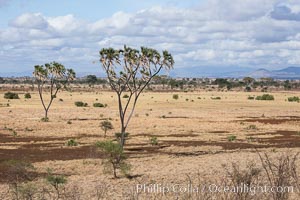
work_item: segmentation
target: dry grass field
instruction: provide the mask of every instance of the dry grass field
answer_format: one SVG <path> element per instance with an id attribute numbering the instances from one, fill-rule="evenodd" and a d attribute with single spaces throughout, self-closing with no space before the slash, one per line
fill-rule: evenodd
<path id="1" fill-rule="evenodd" d="M 103 199 L 135 199 L 133 191 L 137 183 L 156 183 L 179 184 L 187 181 L 188 177 L 214 180 L 224 175 L 224 165 L 230 165 L 234 162 L 246 167 L 247 162 L 253 161 L 260 166 L 259 157 L 255 149 L 261 152 L 267 152 L 272 158 L 285 153 L 294 153 L 299 151 L 300 143 L 300 104 L 286 101 L 287 97 L 300 95 L 299 93 L 287 92 L 280 92 L 272 93 L 276 100 L 270 101 L 247 100 L 248 95 L 261 95 L 261 93 L 229 92 L 167 92 L 163 93 L 151 92 L 144 92 L 139 101 L 134 115 L 127 130 L 129 135 L 125 149 L 129 162 L 132 166 L 130 179 L 123 177 L 114 180 L 111 174 L 103 174 L 102 155 L 95 148 L 95 142 L 114 138 L 114 133 L 119 131 L 119 121 L 116 95 L 111 92 L 60 92 L 49 111 L 50 122 L 41 122 L 44 112 L 37 93 L 33 91 L 31 99 L 24 99 L 24 92 L 18 92 L 21 99 L 9 100 L 3 98 L 3 90 L 0 94 L 0 104 L 5 105 L 9 102 L 9 107 L 0 107 L 0 162 L 11 160 L 25 160 L 32 163 L 38 176 L 37 181 L 43 181 L 43 177 L 47 172 L 47 168 L 51 168 L 56 174 L 63 174 L 67 176 L 67 188 L 80 193 L 81 199 L 96 199 L 103 194 Z M 10 176 L 6 168 L 0 165 L 0 187 L 2 198 L 10 199 L 6 193 Z M 115 129 L 108 132 L 106 139 L 100 127 L 100 121 L 110 119 Z M 70 147 L 65 144 L 69 139 L 74 139 L 80 144 L 75 147 Z M 89 107 L 77 107 L 73 104 L 76 100 L 88 103 Z M 149 137 L 157 137 L 158 145 L 150 145 Z M 97 102 L 108 105 L 104 108 L 97 108 L 92 105 Z M 172 98 L 173 93 L 179 95 L 178 101 Z M 162 196 L 162 199 L 176 199 Z M 152 199 L 150 196 L 139 199 Z M 221 96 L 220 100 L 212 99 Z M 231 141 L 232 136 L 237 137 Z"/>

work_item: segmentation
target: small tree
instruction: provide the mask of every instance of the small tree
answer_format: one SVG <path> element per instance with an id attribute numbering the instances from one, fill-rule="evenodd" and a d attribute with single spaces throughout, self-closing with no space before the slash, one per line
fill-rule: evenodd
<path id="1" fill-rule="evenodd" d="M 248 92 L 252 91 L 251 90 L 251 87 L 255 81 L 255 79 L 251 77 L 245 77 L 243 78 L 243 82 L 244 82 L 246 86 L 245 90 Z"/>
<path id="2" fill-rule="evenodd" d="M 125 135 L 129 122 L 133 115 L 139 96 L 151 81 L 163 68 L 167 70 L 173 68 L 174 62 L 172 55 L 167 51 L 163 51 L 161 55 L 157 50 L 149 48 L 143 47 L 139 50 L 124 46 L 124 48 L 122 49 L 105 48 L 100 51 L 100 61 L 106 73 L 111 89 L 117 93 L 118 100 L 119 114 L 121 126 L 121 138 L 120 143 L 122 150 L 125 143 Z M 125 91 L 128 95 L 128 98 L 122 100 L 122 95 Z"/>
<path id="3" fill-rule="evenodd" d="M 75 72 L 71 69 L 66 69 L 62 64 L 55 62 L 51 62 L 53 63 L 47 63 L 44 65 L 36 65 L 34 70 L 33 75 L 38 86 L 38 90 L 41 102 L 45 111 L 45 116 L 44 120 L 47 121 L 48 119 L 48 112 L 51 105 L 59 90 L 64 88 L 67 89 L 67 87 L 70 82 L 71 81 L 75 79 Z M 50 99 L 47 104 L 44 97 L 46 95 L 43 92 L 46 86 L 50 86 Z"/>
<path id="4" fill-rule="evenodd" d="M 113 128 L 113 126 L 111 122 L 107 120 L 103 121 L 102 121 L 100 125 L 101 128 L 104 132 L 104 137 L 106 137 L 106 133 L 108 130 L 112 130 Z"/>
<path id="5" fill-rule="evenodd" d="M 86 78 L 87 83 L 91 86 L 95 85 L 97 82 L 97 77 L 94 75 L 88 75 Z"/>
<path id="6" fill-rule="evenodd" d="M 104 172 L 109 173 L 113 172 L 114 178 L 117 178 L 117 170 L 119 170 L 124 174 L 127 176 L 130 169 L 130 165 L 125 162 L 126 158 L 123 149 L 119 143 L 115 143 L 111 141 L 106 141 L 102 142 L 97 142 L 96 145 L 101 151 L 105 152 L 106 158 L 105 158 L 103 163 L 104 165 Z"/>

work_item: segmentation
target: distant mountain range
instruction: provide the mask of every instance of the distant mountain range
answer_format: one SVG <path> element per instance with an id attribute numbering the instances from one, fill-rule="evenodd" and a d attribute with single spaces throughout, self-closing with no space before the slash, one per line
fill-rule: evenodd
<path id="1" fill-rule="evenodd" d="M 163 71 L 161 74 L 167 74 L 172 77 L 183 77 L 200 78 L 204 77 L 211 78 L 240 78 L 250 76 L 248 77 L 259 78 L 266 77 L 280 79 L 300 79 L 300 67 L 288 67 L 283 69 L 277 70 L 268 70 L 263 68 L 257 69 L 241 67 L 189 67 L 185 68 L 175 68 L 168 73 Z M 32 76 L 32 71 L 26 71 L 22 72 L 0 72 L 0 77 L 15 77 Z M 91 74 L 93 74 L 99 77 L 105 77 L 105 73 L 99 71 L 97 72 L 77 72 L 77 77 L 82 77 Z"/>
<path id="2" fill-rule="evenodd" d="M 271 71 L 264 69 L 259 69 L 248 74 L 247 76 L 249 76 L 255 78 L 269 77 L 279 79 L 300 79 L 300 67 L 289 67 L 279 70 L 275 70 Z"/>
<path id="3" fill-rule="evenodd" d="M 233 67 L 226 67 L 228 68 L 220 67 L 212 67 L 202 68 L 193 67 L 191 68 L 181 68 L 175 69 L 170 72 L 170 76 L 175 77 L 197 77 L 220 78 L 240 78 L 244 77 L 261 78 L 266 78 L 266 77 L 278 79 L 300 79 L 300 67 L 289 67 L 279 70 L 274 70 L 272 71 L 262 68 L 255 70 L 251 68 L 244 68 L 238 67 L 234 68 L 237 70 L 232 70 Z"/>

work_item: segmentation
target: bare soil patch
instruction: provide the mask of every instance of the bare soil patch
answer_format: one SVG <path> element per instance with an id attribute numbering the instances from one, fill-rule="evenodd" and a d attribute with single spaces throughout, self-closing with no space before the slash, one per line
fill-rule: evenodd
<path id="1" fill-rule="evenodd" d="M 242 120 L 238 120 L 238 122 L 256 122 L 266 124 L 280 124 L 290 122 L 300 122 L 300 118 L 299 118 L 295 116 L 287 118 L 254 118 Z"/>

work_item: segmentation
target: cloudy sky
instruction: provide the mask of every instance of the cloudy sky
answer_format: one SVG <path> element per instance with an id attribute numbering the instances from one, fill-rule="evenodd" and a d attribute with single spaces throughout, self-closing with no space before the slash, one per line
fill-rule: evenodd
<path id="1" fill-rule="evenodd" d="M 112 0 L 108 1 L 90 0 L 0 0 L 0 68 L 2 73 L 30 71 L 35 65 L 53 61 L 57 61 L 80 72 L 99 72 L 101 68 L 98 62 L 98 51 L 104 47 L 110 47 L 120 48 L 125 44 L 135 47 L 146 46 L 162 50 L 169 50 L 174 56 L 176 63 L 175 68 L 204 67 L 215 66 L 234 69 L 235 67 L 277 69 L 292 66 L 300 66 L 300 0 L 162 0 Z"/>

